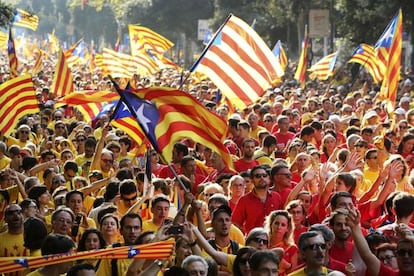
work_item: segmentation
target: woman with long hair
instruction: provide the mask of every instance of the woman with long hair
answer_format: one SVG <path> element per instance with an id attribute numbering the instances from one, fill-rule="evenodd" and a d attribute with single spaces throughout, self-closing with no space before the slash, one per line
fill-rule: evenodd
<path id="1" fill-rule="evenodd" d="M 337 142 L 336 138 L 332 135 L 330 134 L 326 134 L 322 140 L 321 151 L 322 151 L 321 156 L 321 162 L 324 163 L 328 161 L 330 157 L 334 152 L 337 146 Z"/>
<path id="2" fill-rule="evenodd" d="M 411 170 L 414 166 L 414 152 L 413 154 L 414 146 L 414 135 L 412 134 L 407 134 L 402 137 L 400 144 L 399 142 L 397 153 L 401 155 L 405 160 Z"/>
<path id="3" fill-rule="evenodd" d="M 292 219 L 290 215 L 287 211 L 283 210 L 275 210 L 270 213 L 267 217 L 265 223 L 265 228 L 268 232 L 270 239 L 269 244 L 269 248 L 273 248 L 278 247 L 283 248 L 285 252 L 279 266 L 279 275 L 285 275 L 290 272 L 291 272 L 293 268 L 297 266 L 298 262 L 298 249 L 293 240 L 293 228 Z"/>
<path id="4" fill-rule="evenodd" d="M 102 234 L 100 230 L 93 228 L 92 228 L 85 230 L 85 231 L 82 235 L 78 243 L 78 246 L 77 251 L 79 252 L 93 250 L 102 249 L 106 248 L 106 243 Z M 95 267 L 95 271 L 96 271 L 99 265 L 101 260 L 94 259 L 91 259 L 87 260 L 83 260 L 86 262 L 91 264 Z"/>

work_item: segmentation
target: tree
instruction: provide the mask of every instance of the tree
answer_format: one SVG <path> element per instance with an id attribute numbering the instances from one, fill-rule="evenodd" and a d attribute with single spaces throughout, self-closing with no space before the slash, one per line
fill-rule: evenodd
<path id="1" fill-rule="evenodd" d="M 0 2 L 0 26 L 2 27 L 6 27 L 10 26 L 13 20 L 15 12 L 15 8 L 10 5 L 3 2 Z"/>

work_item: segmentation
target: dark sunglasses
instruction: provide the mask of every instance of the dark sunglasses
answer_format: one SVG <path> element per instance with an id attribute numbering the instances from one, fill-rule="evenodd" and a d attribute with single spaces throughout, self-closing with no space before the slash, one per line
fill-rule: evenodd
<path id="1" fill-rule="evenodd" d="M 268 174 L 266 173 L 259 174 L 258 172 L 258 174 L 254 174 L 254 178 L 264 178 L 268 176 Z"/>
<path id="2" fill-rule="evenodd" d="M 310 249 L 314 251 L 316 251 L 318 249 L 325 250 L 326 248 L 326 244 L 322 243 L 317 243 L 315 244 L 311 244 L 305 247 L 304 250 L 306 250 Z"/>
<path id="3" fill-rule="evenodd" d="M 259 244 L 261 243 L 265 245 L 268 245 L 269 243 L 270 242 L 266 239 L 264 239 L 257 237 L 258 238 L 253 238 L 252 241 L 254 241 Z"/>
<path id="4" fill-rule="evenodd" d="M 20 131 L 21 134 L 29 134 L 29 131 Z"/>

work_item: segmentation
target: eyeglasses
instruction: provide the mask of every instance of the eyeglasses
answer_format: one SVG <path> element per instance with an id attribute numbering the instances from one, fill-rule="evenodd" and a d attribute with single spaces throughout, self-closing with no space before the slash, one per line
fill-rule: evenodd
<path id="1" fill-rule="evenodd" d="M 315 244 L 311 244 L 305 247 L 304 250 L 306 250 L 310 249 L 314 251 L 316 251 L 318 249 L 325 250 L 326 248 L 326 244 L 322 243 L 317 243 Z"/>
<path id="2" fill-rule="evenodd" d="M 66 182 L 66 180 L 56 180 L 52 182 L 54 183 L 52 184 L 65 184 Z"/>
<path id="3" fill-rule="evenodd" d="M 282 175 L 288 178 L 291 178 L 292 176 L 292 174 L 290 173 L 279 173 L 274 175 Z"/>
<path id="4" fill-rule="evenodd" d="M 398 256 L 403 257 L 404 257 L 408 254 L 409 257 L 412 257 L 413 255 L 413 251 L 411 250 L 402 249 L 398 249 L 397 252 Z"/>
<path id="5" fill-rule="evenodd" d="M 269 175 L 266 173 L 261 173 L 263 174 L 257 173 L 259 174 L 254 174 L 254 178 L 265 178 Z"/>
<path id="6" fill-rule="evenodd" d="M 258 238 L 253 238 L 252 241 L 254 241 L 259 244 L 261 244 L 268 245 L 269 243 L 270 242 L 266 239 L 264 239 L 257 237 Z"/>
<path id="7" fill-rule="evenodd" d="M 24 130 L 20 131 L 21 134 L 29 134 L 29 131 L 22 131 Z"/>
<path id="8" fill-rule="evenodd" d="M 107 159 L 100 159 L 105 163 L 113 163 L 113 160 Z"/>
<path id="9" fill-rule="evenodd" d="M 380 261 L 384 262 L 386 261 L 390 261 L 394 258 L 396 257 L 393 255 L 384 255 L 386 256 L 378 257 L 380 260 Z"/>

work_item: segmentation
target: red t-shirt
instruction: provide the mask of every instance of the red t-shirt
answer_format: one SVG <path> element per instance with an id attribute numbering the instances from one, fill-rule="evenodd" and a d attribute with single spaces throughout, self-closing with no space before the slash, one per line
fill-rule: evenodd
<path id="1" fill-rule="evenodd" d="M 329 253 L 330 257 L 336 260 L 346 264 L 347 263 L 352 259 L 352 254 L 354 246 L 354 244 L 353 243 L 348 241 L 347 243 L 346 241 L 345 249 L 339 248 L 337 247 L 335 243 L 333 245 Z"/>
<path id="2" fill-rule="evenodd" d="M 252 160 L 248 162 L 243 159 L 240 159 L 234 162 L 234 167 L 237 172 L 243 172 L 248 170 L 256 166 L 261 164 L 255 159 Z"/>
<path id="3" fill-rule="evenodd" d="M 391 267 L 387 266 L 382 262 L 381 262 L 380 266 L 380 270 L 378 276 L 398 276 L 400 275 L 399 270 L 393 270 Z"/>
<path id="4" fill-rule="evenodd" d="M 257 197 L 254 190 L 241 197 L 236 205 L 232 215 L 232 222 L 238 226 L 246 234 L 252 229 L 256 227 L 263 227 L 263 225 L 265 218 L 271 211 L 283 209 L 283 207 L 281 204 L 281 199 L 280 195 L 276 192 L 268 191 L 266 199 L 264 204 L 261 199 Z"/>

